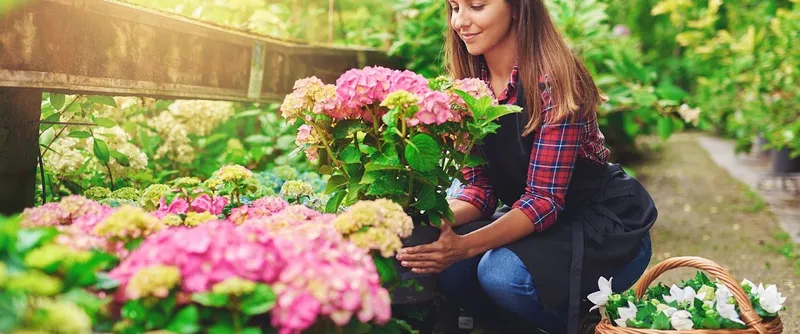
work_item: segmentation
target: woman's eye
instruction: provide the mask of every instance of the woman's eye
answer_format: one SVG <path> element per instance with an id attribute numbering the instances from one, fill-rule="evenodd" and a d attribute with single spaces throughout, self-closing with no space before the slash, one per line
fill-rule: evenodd
<path id="1" fill-rule="evenodd" d="M 477 11 L 481 10 L 486 6 L 484 5 L 474 5 L 470 7 L 472 8 L 472 9 Z"/>
<path id="2" fill-rule="evenodd" d="M 453 12 L 458 12 L 458 7 L 453 6 L 452 8 Z"/>

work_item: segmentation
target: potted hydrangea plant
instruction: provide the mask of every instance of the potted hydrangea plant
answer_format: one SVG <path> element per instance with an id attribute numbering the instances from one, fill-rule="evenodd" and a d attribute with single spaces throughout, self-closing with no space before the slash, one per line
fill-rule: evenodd
<path id="1" fill-rule="evenodd" d="M 331 175 L 325 191 L 331 196 L 326 206 L 327 213 L 336 213 L 361 200 L 387 199 L 397 203 L 413 220 L 415 228 L 410 237 L 403 239 L 405 246 L 434 242 L 438 236 L 438 229 L 421 227 L 427 225 L 437 225 L 454 219 L 445 192 L 455 179 L 463 181 L 462 168 L 485 163 L 480 157 L 470 154 L 486 135 L 495 132 L 499 125 L 493 122 L 503 115 L 522 111 L 518 106 L 499 105 L 484 82 L 477 79 L 454 80 L 443 77 L 429 80 L 411 71 L 401 71 L 380 67 L 347 70 L 334 84 L 326 84 L 314 76 L 296 81 L 293 92 L 286 97 L 281 107 L 282 116 L 292 123 L 301 121 L 296 142 L 311 161 L 320 161 L 319 173 Z M 385 283 L 394 286 L 405 281 L 402 277 L 411 273 L 390 257 L 375 257 Z M 408 289 L 401 297 L 395 289 L 393 300 L 417 301 L 433 296 L 425 289 L 435 282 L 431 276 L 419 279 L 424 291 L 419 295 Z"/>

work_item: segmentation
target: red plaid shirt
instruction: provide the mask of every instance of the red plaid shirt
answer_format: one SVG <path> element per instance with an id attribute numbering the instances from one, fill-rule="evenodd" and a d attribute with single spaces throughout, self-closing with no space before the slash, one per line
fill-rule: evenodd
<path id="1" fill-rule="evenodd" d="M 604 137 L 598 127 L 596 113 L 573 121 L 567 119 L 559 122 L 543 124 L 533 132 L 533 145 L 525 193 L 511 206 L 522 211 L 535 225 L 535 231 L 540 232 L 553 225 L 564 206 L 566 194 L 576 159 L 581 158 L 601 164 L 607 163 L 609 151 L 604 145 Z M 480 209 L 485 217 L 491 217 L 497 208 L 497 199 L 487 175 L 482 167 L 461 169 L 467 183 L 456 193 L 455 198 L 465 201 Z M 500 104 L 515 104 L 519 66 L 515 65 L 507 86 L 498 98 Z M 542 116 L 554 108 L 554 103 L 550 97 L 550 86 L 542 94 L 543 111 Z M 482 70 L 481 79 L 491 86 L 488 69 L 484 63 Z"/>

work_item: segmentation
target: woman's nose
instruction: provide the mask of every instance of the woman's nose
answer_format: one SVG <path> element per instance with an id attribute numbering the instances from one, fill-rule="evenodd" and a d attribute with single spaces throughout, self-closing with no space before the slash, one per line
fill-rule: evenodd
<path id="1" fill-rule="evenodd" d="M 453 28 L 457 30 L 460 30 L 466 27 L 468 27 L 471 22 L 467 16 L 463 12 L 465 11 L 460 11 L 458 12 L 453 14 Z"/>

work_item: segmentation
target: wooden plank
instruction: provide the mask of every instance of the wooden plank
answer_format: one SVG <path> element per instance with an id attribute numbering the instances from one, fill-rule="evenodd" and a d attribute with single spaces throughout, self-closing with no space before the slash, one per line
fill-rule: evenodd
<path id="1" fill-rule="evenodd" d="M 279 101 L 290 92 L 295 79 L 314 75 L 331 84 L 346 69 L 371 65 L 379 65 L 396 68 L 395 63 L 383 53 L 375 50 L 300 44 L 234 30 L 167 13 L 110 0 L 31 0 L 24 6 L 13 10 L 0 21 L 0 87 L 22 87 L 57 92 L 116 95 L 131 95 L 161 98 L 188 98 L 242 101 Z"/>
<path id="2" fill-rule="evenodd" d="M 9 88 L 0 88 L 0 215 L 9 215 L 20 212 L 25 208 L 34 206 L 36 179 L 36 165 L 38 157 L 38 151 L 39 119 L 42 95 L 41 91 L 29 89 Z"/>

